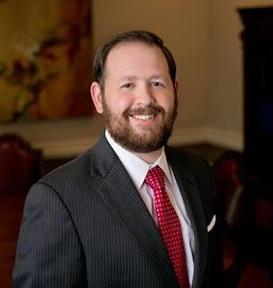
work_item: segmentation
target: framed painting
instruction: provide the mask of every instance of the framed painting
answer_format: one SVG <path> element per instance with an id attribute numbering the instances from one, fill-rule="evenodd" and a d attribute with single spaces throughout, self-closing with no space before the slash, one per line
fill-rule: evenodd
<path id="1" fill-rule="evenodd" d="M 0 32 L 1 36 L 0 51 L 0 123 L 11 123 L 49 119 L 57 119 L 91 115 L 92 107 L 89 95 L 91 52 L 91 0 L 0 0 Z"/>

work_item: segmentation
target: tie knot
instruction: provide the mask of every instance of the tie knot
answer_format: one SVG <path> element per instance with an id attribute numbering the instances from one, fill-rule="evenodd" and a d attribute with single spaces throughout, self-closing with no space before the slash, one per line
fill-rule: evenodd
<path id="1" fill-rule="evenodd" d="M 148 172 L 146 176 L 145 181 L 152 189 L 162 187 L 160 188 L 164 187 L 164 180 L 165 176 L 164 171 L 158 166 L 154 166 L 156 167 L 151 168 Z"/>

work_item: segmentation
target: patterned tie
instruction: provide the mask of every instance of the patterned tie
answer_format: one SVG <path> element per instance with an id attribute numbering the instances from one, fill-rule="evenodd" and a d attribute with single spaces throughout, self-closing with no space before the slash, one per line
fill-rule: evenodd
<path id="1" fill-rule="evenodd" d="M 164 179 L 165 179 L 164 171 L 158 166 L 156 166 L 148 171 L 146 176 L 145 181 L 152 189 L 154 193 L 155 205 L 156 212 L 158 221 L 158 227 L 168 252 L 171 261 L 180 286 L 182 288 L 188 288 L 189 284 L 186 265 L 186 260 L 183 239 L 179 219 L 168 197 L 165 187 Z"/>

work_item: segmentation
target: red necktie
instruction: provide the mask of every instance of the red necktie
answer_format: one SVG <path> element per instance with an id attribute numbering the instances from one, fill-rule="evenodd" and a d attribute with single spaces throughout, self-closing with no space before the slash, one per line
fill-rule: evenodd
<path id="1" fill-rule="evenodd" d="M 163 171 L 158 165 L 148 171 L 146 176 L 145 181 L 152 189 L 154 193 L 155 206 L 158 222 L 158 227 L 168 252 L 171 261 L 180 286 L 182 288 L 188 288 L 189 286 L 186 263 L 186 259 L 183 240 L 179 219 L 168 197 L 165 187 L 165 181 L 164 183 L 165 176 Z"/>

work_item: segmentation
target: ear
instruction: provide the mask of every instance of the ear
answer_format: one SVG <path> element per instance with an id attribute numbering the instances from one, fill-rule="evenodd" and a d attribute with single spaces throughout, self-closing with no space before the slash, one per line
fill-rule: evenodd
<path id="1" fill-rule="evenodd" d="M 90 91 L 91 97 L 92 99 L 97 112 L 101 114 L 103 113 L 102 96 L 103 98 L 102 91 L 100 85 L 96 82 L 92 82 L 91 86 L 90 87 Z"/>
<path id="2" fill-rule="evenodd" d="M 179 90 L 180 86 L 179 88 L 179 82 L 180 81 L 176 80 L 175 81 L 174 87 L 176 95 L 178 95 L 178 93 L 180 89 Z"/>

